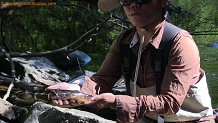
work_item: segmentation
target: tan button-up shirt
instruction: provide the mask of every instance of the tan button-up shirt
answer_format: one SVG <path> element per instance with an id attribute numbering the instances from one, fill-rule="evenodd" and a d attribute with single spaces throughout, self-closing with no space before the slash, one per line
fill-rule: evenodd
<path id="1" fill-rule="evenodd" d="M 165 70 L 164 78 L 162 82 L 161 89 L 161 94 L 157 96 L 151 95 L 142 95 L 138 97 L 133 97 L 125 95 L 116 95 L 117 107 L 117 122 L 127 122 L 131 123 L 137 120 L 142 118 L 146 114 L 158 114 L 162 115 L 171 114 L 175 114 L 180 108 L 184 100 L 190 85 L 197 83 L 200 77 L 200 62 L 199 51 L 195 43 L 190 34 L 186 31 L 182 30 L 177 36 L 173 43 L 171 51 L 169 55 L 169 60 Z M 90 78 L 86 79 L 86 81 L 82 87 L 81 91 L 88 93 L 93 95 L 106 92 L 111 92 L 113 86 L 121 76 L 122 72 L 121 61 L 121 57 L 119 48 L 120 40 L 120 35 L 113 43 L 103 63 L 97 73 Z M 155 28 L 154 33 L 152 37 L 147 44 L 143 46 L 143 51 L 141 55 L 141 62 L 142 64 L 139 70 L 138 79 L 137 83 L 143 87 L 150 87 L 156 84 L 153 67 L 151 67 L 150 58 L 150 51 L 151 47 L 158 48 L 163 34 L 165 21 L 164 21 Z M 136 32 L 134 30 L 131 35 L 126 37 L 123 42 L 130 43 L 133 39 L 133 37 Z M 132 73 L 131 79 L 133 80 L 134 76 L 135 68 L 132 68 L 133 75 Z"/>

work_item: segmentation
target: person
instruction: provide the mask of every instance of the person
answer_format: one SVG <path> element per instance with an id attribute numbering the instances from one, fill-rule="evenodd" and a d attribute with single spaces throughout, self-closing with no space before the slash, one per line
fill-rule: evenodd
<path id="1" fill-rule="evenodd" d="M 160 94 L 156 94 L 155 88 L 156 84 L 155 75 L 155 71 L 151 64 L 151 56 L 152 48 L 158 48 L 162 39 L 164 31 L 164 26 L 167 21 L 164 15 L 167 5 L 167 0 L 99 0 L 98 5 L 101 10 L 106 11 L 110 11 L 122 5 L 126 15 L 134 28 L 128 35 L 120 34 L 113 43 L 103 63 L 98 71 L 93 76 L 89 77 L 85 76 L 84 81 L 80 86 L 76 84 L 69 84 L 64 82 L 48 87 L 49 90 L 58 89 L 72 90 L 76 88 L 82 92 L 88 94 L 93 95 L 91 101 L 84 102 L 85 106 L 97 109 L 100 109 L 110 107 L 116 110 L 117 115 L 116 120 L 117 123 L 135 123 L 133 122 L 141 123 L 145 122 L 146 123 L 168 122 L 177 123 L 208 122 L 213 123 L 214 121 L 210 119 L 202 118 L 204 117 L 213 115 L 213 110 L 211 104 L 211 100 L 208 89 L 204 72 L 200 65 L 200 58 L 199 51 L 191 35 L 185 30 L 181 30 L 174 39 L 169 56 L 167 65 L 165 66 L 165 70 L 161 85 Z M 111 93 L 112 88 L 114 85 L 122 75 L 123 68 L 122 57 L 119 46 L 121 42 L 123 42 L 130 46 L 132 53 L 134 49 L 138 49 L 136 53 L 137 61 L 131 68 L 130 84 L 132 95 L 115 95 Z M 53 100 L 53 102 L 60 105 L 69 104 L 70 100 Z"/>

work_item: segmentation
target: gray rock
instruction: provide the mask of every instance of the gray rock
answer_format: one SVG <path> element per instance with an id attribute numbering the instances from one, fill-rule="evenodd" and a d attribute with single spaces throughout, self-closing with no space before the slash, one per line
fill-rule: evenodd
<path id="1" fill-rule="evenodd" d="M 65 73 L 59 69 L 48 59 L 44 57 L 38 57 L 22 58 L 16 57 L 18 58 L 13 58 L 13 60 L 21 65 L 25 68 L 25 75 L 22 81 L 24 81 L 30 83 L 33 81 L 32 78 L 33 77 L 29 75 L 33 73 L 36 74 L 38 76 L 42 77 L 43 79 L 55 81 L 59 80 L 60 81 L 68 81 L 70 77 Z"/>
<path id="2" fill-rule="evenodd" d="M 36 103 L 32 105 L 29 115 L 24 123 L 115 123 L 115 121 L 108 120 L 98 116 L 98 115 L 88 112 L 75 109 L 62 108 L 55 106 L 50 105 L 45 103 L 39 102 Z"/>

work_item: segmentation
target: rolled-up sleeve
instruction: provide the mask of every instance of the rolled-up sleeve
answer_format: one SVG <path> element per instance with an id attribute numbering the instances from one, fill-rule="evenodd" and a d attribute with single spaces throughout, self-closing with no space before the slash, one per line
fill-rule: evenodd
<path id="1" fill-rule="evenodd" d="M 199 79 L 200 75 L 200 59 L 198 47 L 196 45 L 194 41 L 188 33 L 188 32 L 183 31 L 177 39 L 175 44 L 174 45 L 172 50 L 172 54 L 170 57 L 169 62 L 166 68 L 165 73 L 165 74 L 162 85 L 162 95 L 168 95 L 175 99 L 179 106 L 181 106 L 183 101 L 184 101 L 185 97 L 190 86 L 191 85 L 195 84 Z"/>

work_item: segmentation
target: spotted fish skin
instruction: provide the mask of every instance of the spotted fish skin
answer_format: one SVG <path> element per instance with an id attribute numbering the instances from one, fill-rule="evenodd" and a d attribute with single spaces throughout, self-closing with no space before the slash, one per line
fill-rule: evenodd
<path id="1" fill-rule="evenodd" d="M 64 90 L 56 89 L 55 90 L 51 90 L 52 92 L 52 94 L 51 98 L 54 99 L 69 100 L 75 100 L 80 103 L 83 103 L 87 101 L 90 101 L 92 97 L 92 95 L 85 94 L 77 90 Z"/>

